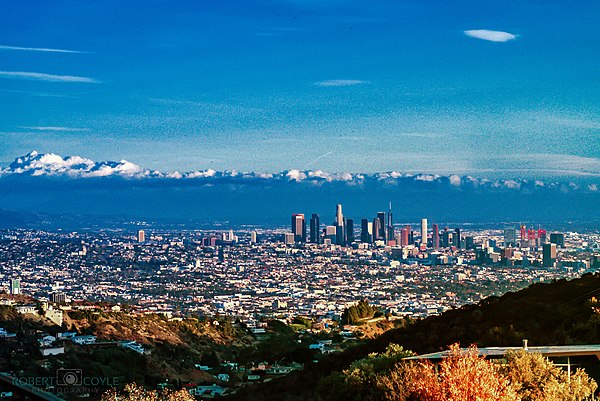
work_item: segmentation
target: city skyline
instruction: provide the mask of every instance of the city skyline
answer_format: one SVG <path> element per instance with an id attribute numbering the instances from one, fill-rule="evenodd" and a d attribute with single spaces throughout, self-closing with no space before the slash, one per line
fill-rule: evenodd
<path id="1" fill-rule="evenodd" d="M 595 44 L 600 37 L 597 21 L 600 7 L 597 2 L 555 2 L 541 6 L 535 1 L 507 3 L 461 1 L 452 5 L 423 1 L 382 2 L 376 8 L 364 1 L 280 1 L 276 2 L 178 3 L 155 1 L 150 8 L 139 2 L 116 2 L 43 4 L 36 2 L 4 3 L 0 8 L 0 105 L 5 112 L 0 123 L 0 165 L 7 166 L 13 158 L 35 149 L 41 152 L 84 156 L 99 160 L 126 160 L 160 171 L 233 170 L 269 173 L 291 169 L 373 173 L 384 171 L 469 175 L 505 179 L 598 176 L 600 172 L 597 71 L 600 55 Z"/>

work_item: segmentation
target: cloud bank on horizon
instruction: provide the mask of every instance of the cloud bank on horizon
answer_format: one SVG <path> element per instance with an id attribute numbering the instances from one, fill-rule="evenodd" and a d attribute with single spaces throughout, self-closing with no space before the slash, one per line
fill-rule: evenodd
<path id="1" fill-rule="evenodd" d="M 465 30 L 464 33 L 468 36 L 479 39 L 495 42 L 505 42 L 516 39 L 517 35 L 508 32 L 480 29 L 478 30 Z"/>
<path id="2" fill-rule="evenodd" d="M 372 185 L 415 187 L 423 188 L 442 185 L 448 188 L 465 188 L 485 190 L 519 190 L 523 191 L 540 190 L 556 190 L 564 192 L 578 191 L 592 193 L 598 192 L 598 183 L 592 182 L 581 183 L 519 179 L 497 179 L 477 178 L 467 175 L 411 174 L 392 171 L 369 174 L 359 173 L 330 173 L 320 170 L 307 170 L 291 169 L 276 173 L 271 173 L 205 170 L 164 172 L 144 168 L 126 160 L 97 162 L 81 156 L 62 156 L 51 153 L 40 153 L 34 151 L 17 158 L 7 167 L 0 170 L 0 177 L 47 177 L 77 179 L 107 178 L 111 177 L 134 180 L 130 184 L 158 182 L 174 185 L 178 183 L 206 185 L 212 185 L 288 183 L 303 183 L 321 186 L 328 184 L 342 184 L 351 186 Z"/>

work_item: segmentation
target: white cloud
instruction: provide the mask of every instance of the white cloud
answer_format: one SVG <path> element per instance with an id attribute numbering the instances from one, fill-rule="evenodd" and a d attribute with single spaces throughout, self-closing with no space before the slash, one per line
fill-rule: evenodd
<path id="1" fill-rule="evenodd" d="M 90 131 L 90 129 L 88 128 L 63 127 L 61 126 L 22 126 L 24 127 L 19 127 L 21 128 L 30 130 L 41 131 L 47 131 L 68 132 L 83 132 Z"/>
<path id="2" fill-rule="evenodd" d="M 5 45 L 0 45 L 0 50 L 4 50 L 27 51 L 41 52 L 60 53 L 70 53 L 75 54 L 88 53 L 82 51 L 62 49 L 52 48 L 43 48 L 29 47 L 25 47 Z"/>
<path id="3" fill-rule="evenodd" d="M 479 39 L 496 42 L 504 42 L 516 39 L 517 35 L 510 33 L 501 31 L 485 30 L 465 30 L 464 33 L 468 36 Z"/>
<path id="4" fill-rule="evenodd" d="M 336 79 L 334 80 L 327 80 L 315 82 L 314 85 L 322 87 L 336 87 L 351 86 L 365 84 L 369 82 L 361 80 L 340 79 Z"/>
<path id="5" fill-rule="evenodd" d="M 42 73 L 32 72 L 10 71 L 0 71 L 0 78 L 15 79 L 35 80 L 53 82 L 68 82 L 91 83 L 98 83 L 100 82 L 92 78 L 87 77 L 64 75 L 59 75 Z"/>
<path id="6" fill-rule="evenodd" d="M 449 180 L 451 185 L 456 186 L 460 186 L 461 184 L 461 177 L 458 175 L 454 174 L 449 176 Z"/>

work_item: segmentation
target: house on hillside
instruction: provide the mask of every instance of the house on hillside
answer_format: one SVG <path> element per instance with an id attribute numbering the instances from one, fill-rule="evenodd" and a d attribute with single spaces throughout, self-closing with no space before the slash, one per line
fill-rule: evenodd
<path id="1" fill-rule="evenodd" d="M 65 350 L 66 349 L 63 346 L 59 347 L 50 347 L 40 348 L 40 351 L 43 356 L 53 356 L 57 355 L 64 354 Z"/>
<path id="2" fill-rule="evenodd" d="M 216 384 L 208 386 L 197 386 L 188 390 L 191 395 L 198 396 L 209 396 L 214 397 L 221 396 L 225 394 L 226 390 L 225 388 Z"/>
<path id="3" fill-rule="evenodd" d="M 91 345 L 96 343 L 97 337 L 92 335 L 82 335 L 78 336 L 71 337 L 71 341 L 76 344 L 81 345 Z"/>

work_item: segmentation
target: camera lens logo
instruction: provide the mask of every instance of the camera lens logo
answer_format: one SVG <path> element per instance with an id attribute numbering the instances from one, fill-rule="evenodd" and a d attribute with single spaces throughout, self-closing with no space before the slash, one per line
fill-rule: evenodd
<path id="1" fill-rule="evenodd" d="M 82 384 L 82 369 L 64 369 L 60 368 L 62 369 L 57 369 L 56 373 L 57 377 L 57 385 L 62 386 L 78 386 Z"/>

